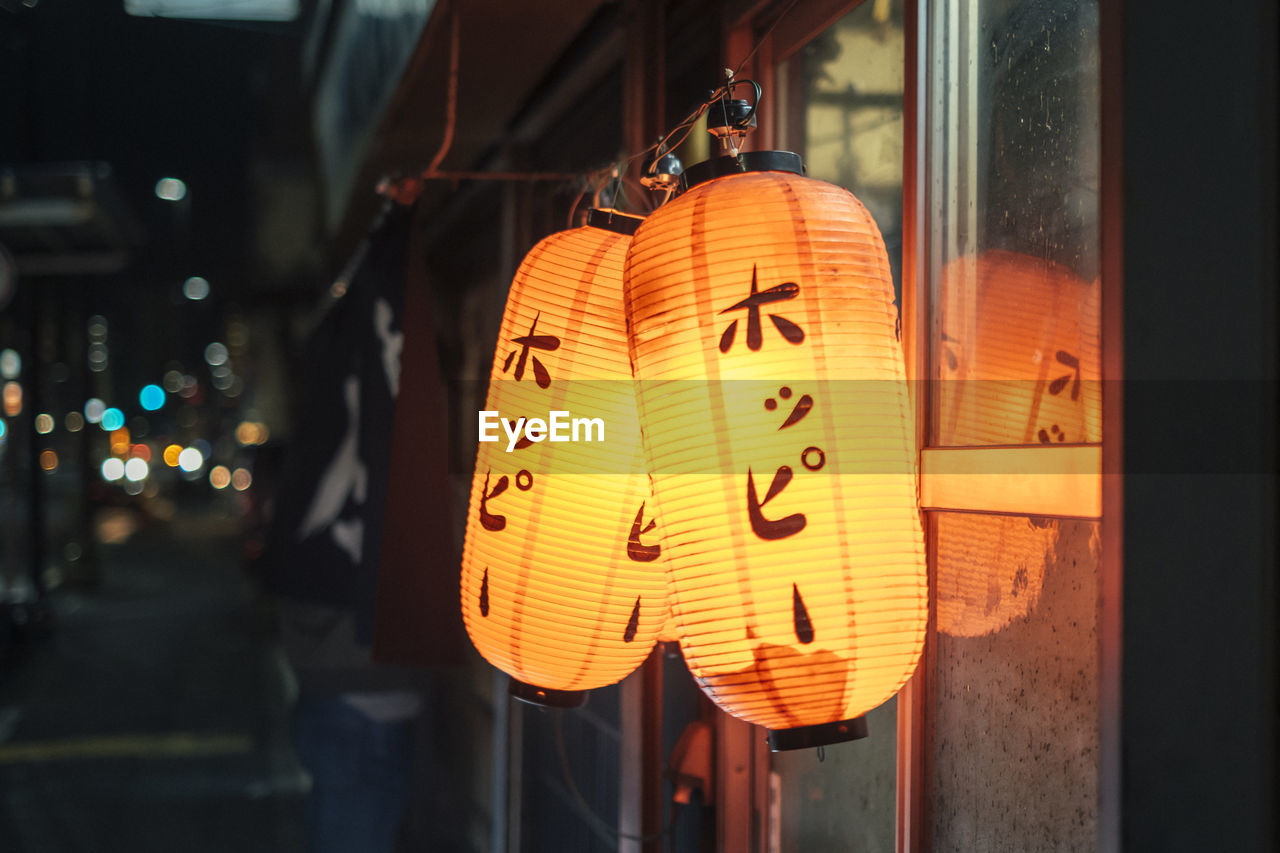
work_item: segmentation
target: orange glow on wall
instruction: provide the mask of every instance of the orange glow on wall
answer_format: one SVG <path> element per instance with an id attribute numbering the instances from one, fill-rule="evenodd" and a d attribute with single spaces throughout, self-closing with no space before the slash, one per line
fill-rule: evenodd
<path id="1" fill-rule="evenodd" d="M 547 420 L 553 411 L 566 412 L 573 419 L 601 419 L 603 441 L 532 440 L 525 432 L 517 443 L 498 425 L 495 441 L 480 441 L 469 507 L 461 585 L 462 612 L 467 630 L 481 655 L 517 680 L 512 691 L 523 698 L 570 705 L 575 697 L 553 695 L 548 691 L 581 691 L 614 683 L 633 671 L 649 654 L 667 613 L 661 549 L 644 463 L 627 351 L 621 287 L 623 262 L 637 219 L 614 214 L 612 229 L 590 225 L 549 236 L 530 250 L 513 279 L 500 329 L 485 408 L 516 426 L 520 417 Z M 607 217 L 595 211 L 590 222 L 602 224 Z"/>
<path id="2" fill-rule="evenodd" d="M 934 341 L 939 444 L 952 446 L 1097 444 L 1101 439 L 1100 330 L 1100 282 L 1084 282 L 1063 266 L 1017 253 L 994 249 L 978 256 L 955 259 L 942 273 L 941 321 Z M 1046 565 L 1054 559 L 1059 525 L 1047 517 L 984 517 L 950 513 L 939 529 L 937 584 L 938 631 L 957 637 L 991 634 L 1032 611 L 1038 603 Z M 1068 491 L 1067 457 L 1057 462 L 1045 456 L 1047 470 L 1038 473 L 1037 484 L 1047 488 L 1062 480 L 1062 491 Z M 1021 499 L 1022 514 L 1033 502 Z"/>
<path id="3" fill-rule="evenodd" d="M 804 744 L 806 726 L 835 732 L 896 693 L 916 667 L 925 634 L 927 593 L 924 552 L 916 500 L 916 447 L 891 277 L 881 234 L 862 203 L 840 187 L 784 172 L 746 172 L 703 182 L 649 216 L 637 231 L 627 263 L 626 288 L 632 355 L 649 466 L 662 513 L 672 609 L 686 660 L 702 688 L 723 710 L 769 728 L 775 749 Z"/>

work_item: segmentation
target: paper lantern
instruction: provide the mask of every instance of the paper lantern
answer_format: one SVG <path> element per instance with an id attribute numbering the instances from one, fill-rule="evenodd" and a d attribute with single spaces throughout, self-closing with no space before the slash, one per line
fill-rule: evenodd
<path id="1" fill-rule="evenodd" d="M 485 409 L 491 441 L 482 430 L 471 494 L 462 569 L 461 598 L 465 626 L 476 647 L 488 661 L 513 676 L 512 693 L 543 704 L 579 705 L 586 690 L 614 683 L 633 671 L 648 656 L 667 614 L 660 547 L 641 443 L 627 350 L 621 288 L 623 263 L 638 218 L 592 212 L 587 226 L 549 236 L 530 250 L 514 277 L 503 316 Z M 519 418 L 542 420 L 543 429 L 523 430 Z"/>
<path id="2" fill-rule="evenodd" d="M 704 691 L 729 714 L 771 728 L 770 745 L 780 749 L 858 737 L 859 716 L 894 695 L 914 670 L 926 632 L 926 570 L 916 497 L 916 447 L 889 267 L 881 235 L 864 206 L 845 189 L 800 176 L 798 158 L 780 151 L 718 159 L 686 173 L 692 188 L 648 217 L 637 232 L 627 259 L 626 294 L 632 356 L 650 471 L 661 508 L 671 604 L 686 661 Z M 770 171 L 740 171 L 760 164 Z"/>
<path id="3" fill-rule="evenodd" d="M 934 340 L 939 443 L 945 445 L 999 445 L 1097 443 L 1101 438 L 1100 334 L 1100 283 L 1080 281 L 1067 267 L 1017 253 L 997 250 L 954 260 L 943 270 L 939 326 Z M 1053 561 L 1060 527 L 1054 519 L 947 514 L 938 525 L 937 608 L 938 631 L 949 635 L 970 637 L 991 634 L 1033 611 L 1039 599 L 1047 563 Z"/>

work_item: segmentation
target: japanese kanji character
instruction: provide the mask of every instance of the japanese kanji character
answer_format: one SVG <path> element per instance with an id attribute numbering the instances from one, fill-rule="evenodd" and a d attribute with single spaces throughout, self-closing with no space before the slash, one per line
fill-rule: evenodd
<path id="1" fill-rule="evenodd" d="M 791 300 L 799 294 L 799 285 L 792 282 L 784 283 L 762 291 L 758 291 L 757 268 L 753 265 L 750 295 L 719 313 L 723 314 L 742 309 L 747 309 L 747 346 L 752 351 L 759 351 L 762 345 L 762 335 L 760 317 L 760 306 L 775 302 Z M 791 344 L 801 344 L 804 339 L 804 332 L 798 325 L 779 315 L 769 314 L 769 318 L 782 336 Z M 738 322 L 735 318 L 723 332 L 719 344 L 720 351 L 725 354 L 734 343 Z"/>
<path id="2" fill-rule="evenodd" d="M 627 542 L 627 555 L 632 561 L 641 562 L 652 562 L 659 557 L 661 550 L 660 544 L 646 545 L 641 543 L 640 538 L 641 534 L 650 532 L 656 527 L 656 519 L 652 520 L 642 529 L 645 503 L 642 502 L 633 522 Z"/>
<path id="3" fill-rule="evenodd" d="M 1048 389 L 1050 394 L 1055 396 L 1061 393 L 1069 381 L 1071 382 L 1070 398 L 1074 401 L 1078 399 L 1081 383 L 1079 361 L 1076 357 L 1065 351 L 1059 350 L 1056 354 L 1056 360 L 1061 364 L 1071 369 L 1072 373 L 1065 374 L 1053 380 L 1050 384 Z"/>
<path id="4" fill-rule="evenodd" d="M 515 365 L 514 378 L 517 382 L 523 378 L 527 361 L 530 359 L 530 348 L 545 351 L 555 351 L 560 345 L 560 339 L 551 335 L 534 335 L 540 312 L 535 318 L 527 335 L 514 338 L 510 341 L 520 345 L 519 358 Z M 544 389 L 549 387 L 551 381 L 548 371 L 535 354 L 532 361 L 536 384 Z M 505 374 L 510 368 L 513 360 L 516 356 L 518 350 L 512 350 L 504 361 L 502 372 Z"/>
<path id="5" fill-rule="evenodd" d="M 805 417 L 812 408 L 814 401 L 811 395 L 805 393 L 800 398 L 783 424 L 778 429 L 784 429 L 797 423 Z M 765 400 L 764 406 L 767 411 L 774 411 L 778 405 L 777 400 L 771 397 Z M 784 400 L 789 399 L 793 393 L 790 388 L 785 386 L 780 388 L 778 396 Z"/>
<path id="6" fill-rule="evenodd" d="M 763 500 L 758 497 L 751 469 L 748 469 L 747 498 L 749 519 L 754 533 L 763 540 L 777 540 L 791 536 L 803 530 L 806 524 L 806 517 L 800 512 L 775 520 L 766 518 L 761 509 L 790 483 L 792 476 L 792 469 L 785 465 L 778 468 Z"/>

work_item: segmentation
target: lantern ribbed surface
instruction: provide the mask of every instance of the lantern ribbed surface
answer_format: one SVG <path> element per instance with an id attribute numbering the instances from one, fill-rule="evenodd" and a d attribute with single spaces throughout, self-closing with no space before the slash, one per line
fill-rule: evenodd
<path id="1" fill-rule="evenodd" d="M 632 354 L 650 472 L 661 508 L 671 604 L 686 661 L 705 692 L 730 714 L 773 729 L 825 724 L 858 716 L 893 696 L 914 670 L 926 632 L 926 575 L 916 493 L 916 447 L 889 267 L 881 235 L 862 203 L 840 187 L 778 171 L 721 177 L 696 186 L 648 217 L 637 232 L 626 263 L 626 294 Z"/>
<path id="2" fill-rule="evenodd" d="M 939 392 L 938 423 L 941 445 L 999 445 L 1097 443 L 1101 436 L 1100 341 L 1100 283 L 1080 281 L 1069 269 L 1051 262 L 1003 250 L 991 250 L 976 257 L 956 259 L 943 270 L 939 338 L 934 343 Z M 1047 564 L 1054 559 L 1060 525 L 1048 519 L 946 513 L 938 523 L 937 611 L 938 631 L 949 635 L 970 637 L 991 634 L 1033 611 L 1039 600 Z"/>
<path id="3" fill-rule="evenodd" d="M 480 441 L 470 500 L 460 593 L 465 627 L 484 658 L 520 681 L 550 690 L 577 691 L 611 684 L 626 676 L 646 658 L 668 614 L 658 536 L 644 464 L 627 350 L 621 288 L 623 264 L 630 236 L 588 226 L 549 236 L 534 247 L 520 265 L 509 291 L 491 373 L 486 408 L 514 422 L 517 417 L 546 419 L 555 410 L 574 418 L 601 420 L 604 441 L 530 441 L 509 451 L 510 441 L 500 426 L 496 442 Z"/>

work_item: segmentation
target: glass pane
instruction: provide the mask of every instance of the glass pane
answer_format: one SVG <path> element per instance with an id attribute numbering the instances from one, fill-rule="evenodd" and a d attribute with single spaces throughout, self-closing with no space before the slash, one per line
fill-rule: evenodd
<path id="1" fill-rule="evenodd" d="M 902 0 L 867 0 L 810 42 L 780 68 L 774 93 L 779 100 L 780 146 L 802 154 L 809 176 L 847 187 L 869 209 L 884 237 L 896 288 L 901 293 L 904 42 Z M 780 850 L 855 850 L 868 853 L 895 850 L 896 699 L 867 714 L 869 738 L 827 748 L 821 758 L 811 750 L 773 755 L 773 770 L 777 777 Z"/>
<path id="2" fill-rule="evenodd" d="M 1100 442 L 1100 286 L 1097 257 L 1098 102 L 1096 2 L 1068 0 L 933 0 L 928 5 L 926 133 L 927 265 L 930 296 L 931 445 L 1019 445 Z M 932 839 L 936 849 L 1089 849 L 1096 845 L 1098 752 L 1097 616 L 1099 553 L 1097 522 L 934 512 L 937 626 L 932 734 Z"/>
<path id="3" fill-rule="evenodd" d="M 869 734 L 866 740 L 826 748 L 820 757 L 813 749 L 773 754 L 773 769 L 780 781 L 779 838 L 781 851 L 825 851 L 848 850 L 860 853 L 892 853 L 895 849 L 894 807 L 897 697 L 866 714 Z"/>
<path id="4" fill-rule="evenodd" d="M 1098 787 L 1097 571 L 1099 564 L 1099 523 L 1092 522 L 934 512 L 938 549 L 938 626 L 933 737 L 933 842 L 937 850 L 1083 850 L 1095 847 Z"/>
<path id="5" fill-rule="evenodd" d="M 1100 440 L 1100 288 L 1097 253 L 1098 104 L 1096 4 L 1071 0 L 992 0 L 972 5 L 949 0 L 931 3 L 929 136 L 929 265 L 933 314 L 930 337 L 934 402 L 931 419 L 932 445 L 1095 443 Z"/>

